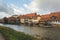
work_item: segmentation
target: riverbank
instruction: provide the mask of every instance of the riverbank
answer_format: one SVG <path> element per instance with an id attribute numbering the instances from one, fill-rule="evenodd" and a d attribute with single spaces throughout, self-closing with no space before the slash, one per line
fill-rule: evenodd
<path id="1" fill-rule="evenodd" d="M 22 32 L 17 32 L 17 31 L 7 27 L 0 26 L 0 33 L 2 33 L 3 37 L 4 35 L 5 40 L 39 40 L 29 35 L 25 34 Z"/>
<path id="2" fill-rule="evenodd" d="M 51 28 L 50 26 L 50 28 L 46 27 L 40 27 L 30 26 L 32 27 L 23 25 L 17 25 L 5 24 L 0 24 L 2 26 L 11 28 L 19 32 L 24 32 L 24 33 L 38 38 L 44 40 L 42 39 L 47 39 L 51 40 L 49 39 L 54 40 L 60 40 L 60 28 L 54 28 L 56 27 Z"/>
<path id="3" fill-rule="evenodd" d="M 4 36 L 0 33 L 0 40 L 5 40 Z"/>
<path id="4" fill-rule="evenodd" d="M 48 25 L 42 24 L 13 24 L 5 23 L 1 23 L 4 24 L 13 25 L 17 25 L 21 26 L 22 25 L 31 27 L 35 27 L 46 28 L 60 28 L 60 24 L 46 24 Z"/>

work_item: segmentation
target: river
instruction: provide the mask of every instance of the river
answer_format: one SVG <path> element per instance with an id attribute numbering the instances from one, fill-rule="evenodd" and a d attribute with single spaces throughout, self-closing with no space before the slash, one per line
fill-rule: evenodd
<path id="1" fill-rule="evenodd" d="M 26 34 L 28 34 L 38 38 L 42 38 L 43 39 L 44 38 L 48 40 L 48 39 L 53 40 L 60 40 L 60 28 L 46 28 L 34 27 L 30 26 L 32 27 L 28 26 L 20 25 L 16 25 L 4 24 L 0 24 L 2 26 L 8 27 L 12 28 L 17 31 L 24 32 Z"/>

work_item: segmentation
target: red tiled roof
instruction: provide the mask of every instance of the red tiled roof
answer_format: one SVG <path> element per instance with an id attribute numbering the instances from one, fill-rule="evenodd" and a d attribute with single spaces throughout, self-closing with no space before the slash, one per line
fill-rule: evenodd
<path id="1" fill-rule="evenodd" d="M 28 13 L 30 14 L 22 15 L 18 16 L 17 18 L 21 19 L 22 18 L 33 18 L 31 17 L 36 16 L 36 13 Z"/>
<path id="2" fill-rule="evenodd" d="M 32 13 L 24 15 L 28 17 L 28 18 L 32 18 L 32 17 L 37 15 L 37 13 Z"/>
<path id="3" fill-rule="evenodd" d="M 56 16 L 58 21 L 59 19 L 60 21 L 60 12 L 53 12 L 52 14 L 51 12 L 51 17 L 54 16 Z"/>
<path id="4" fill-rule="evenodd" d="M 60 12 L 56 12 L 49 14 L 52 16 L 58 16 L 56 17 L 60 16 Z"/>
<path id="5" fill-rule="evenodd" d="M 52 12 L 54 13 L 43 15 L 42 14 L 40 21 L 52 20 L 51 19 L 52 16 L 56 16 L 58 21 L 59 19 L 60 21 L 60 12 Z"/>
<path id="6" fill-rule="evenodd" d="M 20 18 L 24 18 L 24 16 L 22 15 L 18 16 L 17 18 L 22 19 Z"/>
<path id="7" fill-rule="evenodd" d="M 47 15 L 41 15 L 41 17 L 40 21 L 44 21 L 49 20 L 50 14 L 45 14 Z"/>

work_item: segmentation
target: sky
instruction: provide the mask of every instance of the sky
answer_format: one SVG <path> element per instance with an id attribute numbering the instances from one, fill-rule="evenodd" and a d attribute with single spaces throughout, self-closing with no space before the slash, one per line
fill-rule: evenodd
<path id="1" fill-rule="evenodd" d="M 44 14 L 46 14 L 52 12 L 56 12 L 60 11 L 60 0 L 0 0 L 0 18 L 2 18 L 6 16 L 7 17 L 11 16 L 12 15 L 23 15 L 24 14 L 36 12 L 41 15 Z"/>

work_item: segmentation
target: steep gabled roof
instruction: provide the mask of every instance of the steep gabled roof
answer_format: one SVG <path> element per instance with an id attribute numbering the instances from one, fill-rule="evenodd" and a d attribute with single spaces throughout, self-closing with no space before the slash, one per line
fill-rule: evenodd
<path id="1" fill-rule="evenodd" d="M 37 13 L 32 13 L 24 15 L 27 16 L 29 18 L 31 18 L 37 15 Z"/>
<path id="2" fill-rule="evenodd" d="M 60 20 L 60 12 L 51 12 L 53 13 L 42 15 L 41 16 L 40 22 L 41 21 L 51 20 L 52 15 L 53 16 L 57 17 L 57 20 Z"/>
<path id="3" fill-rule="evenodd" d="M 21 15 L 16 18 L 20 19 L 23 19 L 24 17 L 24 15 Z"/>
<path id="4" fill-rule="evenodd" d="M 50 14 L 45 14 L 47 15 L 41 15 L 41 17 L 40 21 L 44 21 L 49 20 L 50 16 Z"/>
<path id="5" fill-rule="evenodd" d="M 53 12 L 52 14 L 51 12 L 51 17 L 54 16 L 56 16 L 58 21 L 59 19 L 60 21 L 60 12 Z"/>

